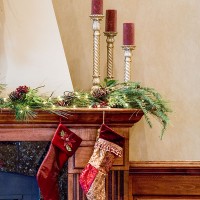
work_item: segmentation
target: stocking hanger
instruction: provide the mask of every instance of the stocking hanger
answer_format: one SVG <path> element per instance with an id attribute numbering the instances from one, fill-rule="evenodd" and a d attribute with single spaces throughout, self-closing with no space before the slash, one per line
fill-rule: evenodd
<path id="1" fill-rule="evenodd" d="M 103 111 L 103 124 L 105 124 L 105 111 Z"/>
<path id="2" fill-rule="evenodd" d="M 59 122 L 59 124 L 62 124 L 62 117 L 60 117 Z"/>

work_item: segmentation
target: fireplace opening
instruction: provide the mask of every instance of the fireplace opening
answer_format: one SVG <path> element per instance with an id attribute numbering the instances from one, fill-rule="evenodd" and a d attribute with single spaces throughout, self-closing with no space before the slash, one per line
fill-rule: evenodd
<path id="1" fill-rule="evenodd" d="M 39 190 L 36 179 L 36 175 L 37 171 L 45 156 L 49 148 L 50 142 L 23 142 L 17 141 L 15 142 L 0 142 L 0 200 L 37 200 L 42 199 Z M 65 200 L 67 199 L 67 163 L 66 163 L 60 175 L 59 179 L 60 199 Z"/>
<path id="2" fill-rule="evenodd" d="M 39 190 L 36 179 L 32 176 L 28 176 L 15 173 L 5 172 L 0 172 L 0 200 L 39 200 Z"/>

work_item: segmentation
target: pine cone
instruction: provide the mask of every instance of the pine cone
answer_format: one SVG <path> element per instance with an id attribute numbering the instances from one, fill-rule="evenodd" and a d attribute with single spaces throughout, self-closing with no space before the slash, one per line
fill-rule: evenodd
<path id="1" fill-rule="evenodd" d="M 25 94 L 28 93 L 29 89 L 27 86 L 20 86 L 16 89 L 16 93 L 17 92 L 21 94 Z"/>
<path id="2" fill-rule="evenodd" d="M 13 101 L 19 100 L 21 96 L 20 95 L 18 92 L 14 91 L 9 94 L 9 98 Z"/>
<path id="3" fill-rule="evenodd" d="M 19 100 L 23 100 L 25 98 L 25 94 L 28 93 L 29 89 L 27 86 L 18 86 L 20 87 L 16 88 L 17 89 L 9 94 L 9 98 L 13 101 Z"/>
<path id="4" fill-rule="evenodd" d="M 66 104 L 67 103 L 63 100 L 59 100 L 61 101 L 57 101 L 57 104 L 60 106 L 65 106 Z"/>
<path id="5" fill-rule="evenodd" d="M 109 90 L 105 88 L 99 88 L 93 91 L 92 92 L 92 96 L 98 99 L 101 99 L 107 97 L 105 96 L 109 94 Z"/>
<path id="6" fill-rule="evenodd" d="M 65 105 L 68 106 L 72 103 L 72 99 L 73 100 L 75 96 L 74 92 L 65 91 L 64 93 L 63 100 Z"/>

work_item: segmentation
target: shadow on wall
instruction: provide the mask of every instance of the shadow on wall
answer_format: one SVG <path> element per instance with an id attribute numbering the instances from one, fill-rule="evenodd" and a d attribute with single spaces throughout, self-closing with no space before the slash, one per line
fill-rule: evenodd
<path id="1" fill-rule="evenodd" d="M 7 70 L 7 66 L 5 58 L 5 54 L 4 37 L 4 25 L 5 21 L 4 6 L 3 0 L 0 0 L 0 82 L 3 82 L 5 78 Z M 2 59 L 3 58 L 5 59 Z"/>

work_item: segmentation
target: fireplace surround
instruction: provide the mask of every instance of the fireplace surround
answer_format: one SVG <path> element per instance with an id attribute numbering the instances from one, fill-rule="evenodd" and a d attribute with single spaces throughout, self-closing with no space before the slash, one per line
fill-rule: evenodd
<path id="1" fill-rule="evenodd" d="M 36 118 L 27 122 L 16 121 L 12 111 L 5 109 L 0 114 L 0 141 L 4 141 L 14 142 L 18 141 L 33 142 L 50 142 L 60 121 L 79 136 L 83 139 L 81 145 L 73 156 L 69 160 L 66 170 L 67 178 L 67 199 L 72 200 L 79 200 L 86 199 L 79 185 L 78 179 L 80 173 L 87 163 L 93 151 L 93 147 L 96 139 L 97 130 L 103 122 L 109 126 L 121 135 L 125 137 L 124 152 L 122 158 L 117 158 L 107 178 L 106 185 L 106 192 L 107 200 L 114 196 L 119 199 L 128 200 L 129 198 L 129 154 L 129 130 L 134 124 L 140 120 L 144 113 L 140 110 L 132 109 L 104 109 L 100 108 L 92 109 L 84 109 L 79 108 L 75 109 L 66 109 L 65 113 L 69 113 L 68 118 L 61 118 L 57 115 L 49 113 L 44 111 L 38 110 L 38 114 Z"/>

